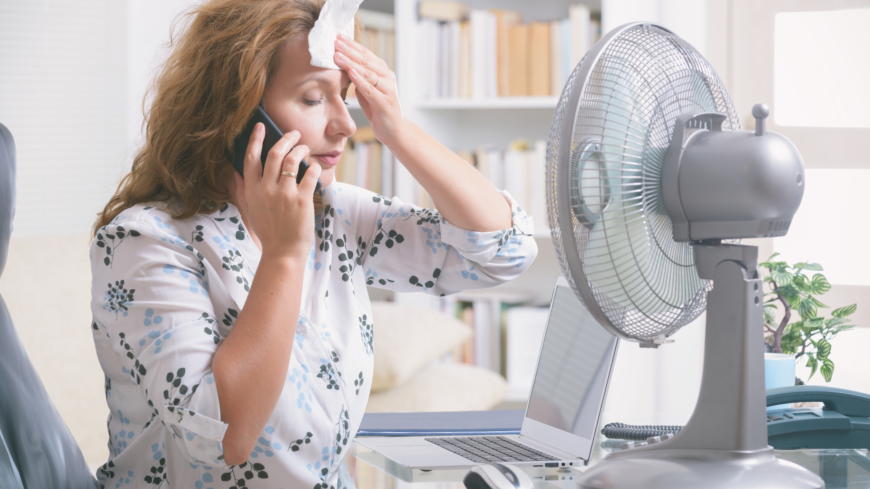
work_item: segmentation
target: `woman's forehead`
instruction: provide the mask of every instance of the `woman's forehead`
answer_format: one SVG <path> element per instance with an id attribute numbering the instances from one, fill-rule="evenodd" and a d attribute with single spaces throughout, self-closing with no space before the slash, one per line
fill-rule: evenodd
<path id="1" fill-rule="evenodd" d="M 308 47 L 307 35 L 297 35 L 284 43 L 279 51 L 280 62 L 275 76 L 277 81 L 283 85 L 295 89 L 305 84 L 316 83 L 326 87 L 345 88 L 349 82 L 346 71 L 316 67 L 311 64 L 311 57 Z"/>

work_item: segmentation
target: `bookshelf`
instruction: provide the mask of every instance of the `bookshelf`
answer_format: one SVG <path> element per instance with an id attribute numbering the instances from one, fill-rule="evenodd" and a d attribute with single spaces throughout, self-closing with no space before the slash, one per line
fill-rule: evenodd
<path id="1" fill-rule="evenodd" d="M 533 147 L 537 141 L 547 141 L 560 92 L 542 96 L 468 97 L 424 97 L 421 92 L 419 43 L 421 39 L 417 0 L 367 0 L 361 7 L 394 15 L 395 64 L 400 102 L 407 117 L 446 146 L 457 153 L 485 146 L 507 150 L 512 143 L 521 138 L 529 141 Z M 489 338 L 495 340 L 486 354 L 478 343 L 478 356 L 488 355 L 489 368 L 508 374 L 506 362 L 496 361 L 497 350 L 506 355 L 506 328 L 499 322 L 503 317 L 499 304 L 543 306 L 548 304 L 556 278 L 561 272 L 545 217 L 541 219 L 540 214 L 535 219 L 535 238 L 538 245 L 538 256 L 526 272 L 516 280 L 491 289 L 460 294 L 446 300 L 421 294 L 400 294 L 369 288 L 373 300 L 393 300 L 398 303 L 462 314 L 461 309 L 471 303 L 484 304 L 484 312 L 488 310 L 496 328 Z M 472 9 L 504 9 L 518 11 L 526 23 L 568 18 L 570 5 L 583 4 L 592 12 L 601 12 L 601 0 L 467 0 Z M 356 99 L 349 99 L 349 110 L 359 128 L 369 125 Z M 512 387 L 509 401 L 521 401 L 525 393 Z"/>
<path id="2" fill-rule="evenodd" d="M 420 100 L 417 104 L 417 108 L 421 109 L 448 110 L 452 109 L 459 110 L 494 109 L 546 109 L 555 110 L 558 102 L 558 96 L 526 96 L 524 97 L 502 97 L 486 99 L 462 98 L 451 98 Z"/>

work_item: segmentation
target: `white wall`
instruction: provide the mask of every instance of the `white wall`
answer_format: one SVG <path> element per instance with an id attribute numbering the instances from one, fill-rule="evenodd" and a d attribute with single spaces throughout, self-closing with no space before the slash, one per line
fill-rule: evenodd
<path id="1" fill-rule="evenodd" d="M 18 159 L 17 206 L 14 236 L 86 232 L 95 218 L 95 214 L 108 199 L 120 174 L 118 163 L 124 159 L 124 104 L 126 3 L 110 0 L 5 0 L 0 6 L 0 121 L 10 129 L 16 142 Z"/>
<path id="2" fill-rule="evenodd" d="M 88 463 L 101 465 L 108 457 L 103 373 L 93 349 L 90 306 L 89 228 L 125 173 L 139 140 L 142 120 L 141 103 L 145 88 L 166 52 L 170 21 L 193 0 L 5 0 L 0 3 L 0 121 L 10 129 L 16 141 L 18 155 L 17 210 L 8 261 L 0 282 L 0 292 L 6 302 L 20 338 L 51 399 L 77 441 Z"/>
<path id="3" fill-rule="evenodd" d="M 124 170 L 128 169 L 135 155 L 134 151 L 141 145 L 144 135 L 142 131 L 143 118 L 142 113 L 144 95 L 162 63 L 169 54 L 170 31 L 173 25 L 173 21 L 177 20 L 176 31 L 185 25 L 187 18 L 182 14 L 201 2 L 196 0 L 127 0 L 126 31 L 126 107 L 125 143 L 128 151 Z"/>
<path id="4" fill-rule="evenodd" d="M 602 34 L 628 22 L 645 21 L 656 23 L 671 30 L 694 46 L 702 55 L 706 55 L 707 49 L 707 0 L 602 0 Z"/>

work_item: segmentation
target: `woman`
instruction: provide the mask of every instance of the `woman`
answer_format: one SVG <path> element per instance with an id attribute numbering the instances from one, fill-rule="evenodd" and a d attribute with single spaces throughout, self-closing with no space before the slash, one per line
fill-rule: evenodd
<path id="1" fill-rule="evenodd" d="M 337 40 L 335 60 L 341 71 L 311 66 L 306 36 L 317 20 L 322 0 L 215 0 L 198 7 L 157 80 L 146 124 L 146 141 L 131 170 L 96 222 L 92 248 L 94 339 L 106 377 L 111 459 L 97 472 L 102 484 L 173 487 L 340 487 L 339 464 L 355 434 L 366 405 L 372 371 L 372 318 L 366 285 L 439 295 L 494 285 L 520 275 L 536 256 L 531 220 L 506 193 L 501 194 L 475 170 L 404 118 L 396 94 L 395 76 L 380 59 L 350 39 Z M 355 127 L 343 100 L 351 81 L 377 137 L 386 144 L 430 194 L 439 211 L 418 208 L 333 180 L 338 156 Z M 261 166 L 262 126 L 251 135 L 242 179 L 223 155 L 260 103 L 284 134 Z M 303 158 L 312 166 L 298 186 L 294 177 Z M 312 194 L 318 177 L 323 181 L 322 198 Z"/>

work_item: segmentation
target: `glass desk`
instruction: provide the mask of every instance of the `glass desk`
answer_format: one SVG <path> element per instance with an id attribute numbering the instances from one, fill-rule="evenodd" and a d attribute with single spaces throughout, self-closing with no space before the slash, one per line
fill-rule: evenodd
<path id="1" fill-rule="evenodd" d="M 464 489 L 462 481 L 468 469 L 452 469 L 425 471 L 403 467 L 356 443 L 352 443 L 342 465 L 357 489 L 396 489 L 405 488 L 446 489 Z M 870 489 L 870 457 L 867 450 L 779 450 L 775 451 L 776 456 L 807 468 L 818 475 L 825 481 L 826 489 Z M 575 479 L 585 467 L 568 469 L 554 469 L 531 468 L 526 471 L 534 481 L 536 488 L 552 488 L 575 489 Z M 607 439 L 598 433 L 590 467 L 608 453 L 601 447 L 601 442 Z M 633 419 L 629 416 L 621 416 L 627 424 L 662 424 L 652 419 Z M 611 421 L 606 414 L 602 419 L 602 426 Z M 346 489 L 354 489 L 348 483 Z"/>

